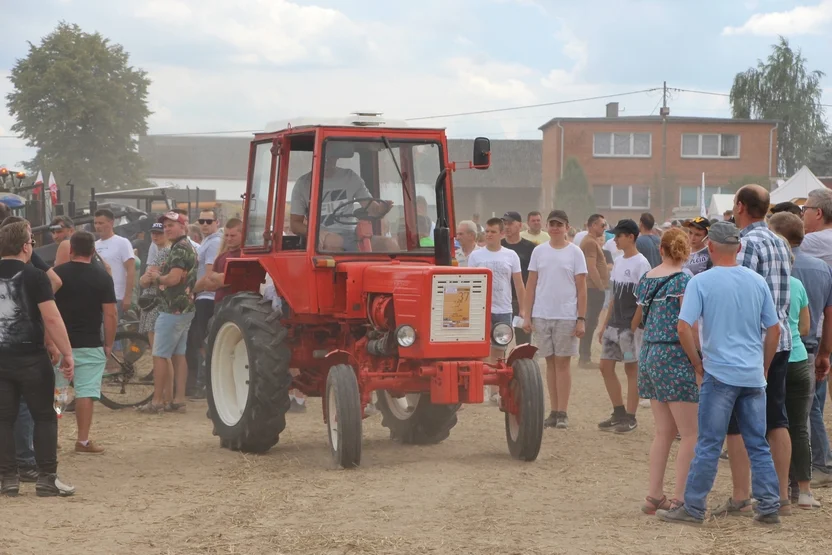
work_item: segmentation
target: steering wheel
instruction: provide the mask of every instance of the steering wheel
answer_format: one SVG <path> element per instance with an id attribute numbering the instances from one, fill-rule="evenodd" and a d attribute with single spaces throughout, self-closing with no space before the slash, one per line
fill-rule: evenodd
<path id="1" fill-rule="evenodd" d="M 323 226 L 330 226 L 335 223 L 347 226 L 357 225 L 359 220 L 380 221 L 392 208 L 392 203 L 383 199 L 375 197 L 368 197 L 350 200 L 338 205 L 326 219 Z M 360 207 L 354 210 L 350 214 L 344 213 L 347 208 L 352 206 L 357 203 L 365 202 L 368 201 L 368 206 L 374 202 L 386 207 L 382 214 L 375 216 L 370 214 L 366 208 Z"/>

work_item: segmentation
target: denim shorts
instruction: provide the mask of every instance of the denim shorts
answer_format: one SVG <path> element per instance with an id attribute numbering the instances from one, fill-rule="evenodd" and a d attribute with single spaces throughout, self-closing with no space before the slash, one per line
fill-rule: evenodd
<path id="1" fill-rule="evenodd" d="M 153 350 L 153 357 L 170 358 L 175 355 L 185 356 L 186 355 L 188 334 L 191 323 L 194 317 L 194 312 L 178 314 L 162 313 L 159 314 L 155 324 L 155 332 Z"/>

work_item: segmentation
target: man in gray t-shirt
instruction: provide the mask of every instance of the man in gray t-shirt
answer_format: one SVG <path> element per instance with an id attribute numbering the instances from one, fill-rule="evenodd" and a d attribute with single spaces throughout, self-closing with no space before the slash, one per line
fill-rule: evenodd
<path id="1" fill-rule="evenodd" d="M 346 153 L 333 151 L 327 152 L 323 178 L 323 185 L 321 193 L 321 208 L 320 212 L 321 230 L 319 241 L 324 250 L 340 250 L 357 251 L 357 239 L 355 233 L 355 224 L 348 224 L 327 220 L 338 208 L 351 201 L 361 204 L 370 216 L 379 217 L 385 214 L 389 209 L 389 205 L 378 202 L 360 202 L 373 198 L 360 176 L 350 169 L 338 167 L 336 162 Z M 308 232 L 307 228 L 310 211 L 311 183 L 311 171 L 301 176 L 295 183 L 291 198 L 290 229 L 294 234 L 306 236 Z M 338 215 L 343 217 L 349 221 L 354 209 L 347 207 L 338 211 Z"/>

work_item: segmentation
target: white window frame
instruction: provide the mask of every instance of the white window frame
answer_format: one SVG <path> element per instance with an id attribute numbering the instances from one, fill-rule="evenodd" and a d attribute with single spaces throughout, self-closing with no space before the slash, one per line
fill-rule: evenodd
<path id="1" fill-rule="evenodd" d="M 648 132 L 593 132 L 593 158 L 639 158 L 648 159 L 652 157 L 652 133 Z M 629 147 L 630 154 L 613 154 L 614 148 L 614 134 L 629 134 L 630 149 Z M 647 135 L 649 142 L 649 150 L 648 154 L 634 154 L 634 137 L 636 134 Z M 595 137 L 600 134 L 608 134 L 610 137 L 610 152 L 605 154 L 596 152 L 596 144 Z"/>
<path id="2" fill-rule="evenodd" d="M 737 133 L 682 133 L 680 139 L 680 150 L 681 158 L 698 159 L 739 159 L 741 152 L 741 135 Z M 723 136 L 729 135 L 737 137 L 737 156 L 705 155 L 702 154 L 702 143 L 704 135 L 716 135 L 718 138 L 718 152 L 722 152 L 722 140 Z M 684 153 L 684 140 L 686 136 L 698 136 L 698 154 L 694 155 L 689 155 Z"/>
<path id="3" fill-rule="evenodd" d="M 650 187 L 645 185 L 620 185 L 598 184 L 593 187 L 593 195 L 595 186 L 605 186 L 609 187 L 609 198 L 607 203 L 603 206 L 598 206 L 599 209 L 621 210 L 636 209 L 649 209 L 652 198 L 652 191 Z M 647 188 L 648 193 L 646 206 L 633 206 L 633 187 Z M 626 206 L 616 205 L 613 203 L 614 195 L 614 190 L 623 188 L 626 187 L 628 191 L 628 202 Z"/>
<path id="4" fill-rule="evenodd" d="M 679 187 L 679 195 L 678 208 L 695 208 L 699 206 L 699 193 L 701 189 L 701 186 L 691 185 L 683 185 Z M 682 205 L 682 188 L 693 188 L 697 189 L 697 204 L 691 205 Z M 736 190 L 729 186 L 705 186 L 711 188 L 715 187 L 719 190 L 714 194 L 735 194 Z M 723 188 L 725 190 L 723 193 Z"/>

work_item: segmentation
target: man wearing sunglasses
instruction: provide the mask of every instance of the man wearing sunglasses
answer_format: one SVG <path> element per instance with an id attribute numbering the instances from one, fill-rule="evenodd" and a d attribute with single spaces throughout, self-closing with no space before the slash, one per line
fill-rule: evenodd
<path id="1" fill-rule="evenodd" d="M 200 212 L 198 223 L 204 238 L 197 251 L 198 261 L 196 294 L 195 301 L 195 316 L 189 332 L 189 348 L 195 352 L 199 351 L 202 356 L 198 357 L 197 371 L 189 371 L 189 382 L 185 390 L 192 399 L 205 399 L 205 375 L 202 360 L 204 356 L 204 341 L 207 335 L 208 323 L 213 314 L 215 292 L 202 290 L 199 284 L 206 276 L 211 274 L 222 240 L 222 233 L 218 231 L 218 222 L 215 210 L 209 209 Z"/>

